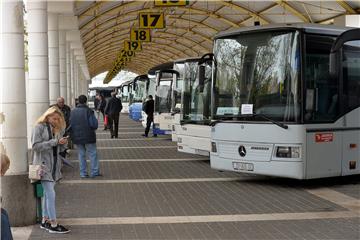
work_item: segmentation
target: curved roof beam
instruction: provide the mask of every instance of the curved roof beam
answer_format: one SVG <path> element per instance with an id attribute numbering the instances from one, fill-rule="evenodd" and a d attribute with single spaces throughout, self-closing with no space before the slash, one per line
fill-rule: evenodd
<path id="1" fill-rule="evenodd" d="M 84 48 L 86 49 L 90 46 L 86 46 L 90 40 L 93 40 L 93 42 L 90 43 L 90 45 L 96 41 L 97 42 L 99 41 L 95 40 L 98 39 L 100 39 L 102 40 L 114 34 L 116 34 L 123 31 L 129 31 L 129 29 L 127 25 L 126 28 L 113 31 L 106 29 L 96 34 L 95 36 L 84 41 Z M 182 29 L 186 31 L 186 32 L 190 32 L 195 35 L 197 35 L 204 39 L 204 40 L 209 42 L 212 43 L 212 40 L 206 36 L 201 33 L 193 31 L 192 29 L 182 28 L 178 27 L 178 29 Z M 171 24 L 171 25 L 167 26 L 172 28 L 170 29 L 172 29 L 176 28 L 172 26 L 175 26 Z M 127 24 L 130 22 L 130 21 L 126 22 L 120 25 Z M 105 32 L 109 32 L 104 35 L 101 34 Z M 177 19 L 180 20 L 186 21 L 185 19 Z M 219 30 L 214 29 L 213 30 L 217 32 Z M 164 32 L 162 31 L 157 31 L 160 32 Z M 94 39 L 95 38 L 97 39 L 94 40 Z"/>
<path id="2" fill-rule="evenodd" d="M 207 29 L 210 29 L 216 32 L 217 32 L 221 29 L 217 29 L 207 24 L 200 22 L 192 20 L 186 19 L 184 19 L 180 17 L 175 17 L 170 15 L 169 18 L 174 19 L 176 19 L 176 21 L 186 21 L 186 23 L 193 23 Z M 101 23 L 98 24 L 96 28 L 92 28 L 91 30 L 83 34 L 82 32 L 81 37 L 84 38 L 87 36 L 87 35 L 92 33 L 97 30 L 97 28 L 102 26 L 102 25 L 107 24 L 113 21 L 115 21 L 114 25 L 111 27 L 114 28 L 118 26 L 118 25 L 116 22 L 118 17 L 116 16 L 109 18 Z M 124 22 L 129 24 L 132 21 L 134 21 L 134 25 L 136 23 L 137 19 L 133 19 L 126 22 Z M 130 12 L 128 13 L 140 11 L 139 10 L 135 10 Z M 106 29 L 101 32 L 108 30 L 109 28 Z M 128 25 L 127 28 L 128 29 L 129 29 Z M 122 25 L 121 23 L 120 25 Z"/>
<path id="3" fill-rule="evenodd" d="M 115 34 L 120 35 L 128 35 L 129 33 L 128 34 L 129 29 L 119 29 L 121 30 L 110 29 L 112 31 L 108 31 L 109 29 L 107 29 L 108 32 L 106 35 L 101 36 L 97 34 L 93 37 L 88 39 L 83 42 L 84 49 L 86 49 L 90 47 L 95 43 L 101 42 L 99 41 L 102 40 L 107 40 L 110 35 L 111 37 Z M 93 40 L 92 41 L 92 42 L 89 41 Z"/>
<path id="4" fill-rule="evenodd" d="M 341 7 L 345 9 L 348 14 L 357 14 L 357 11 L 350 6 L 349 4 L 342 0 L 336 0 L 336 1 Z"/>
<path id="5" fill-rule="evenodd" d="M 115 46 L 114 49 L 109 49 L 112 51 L 110 52 L 102 52 L 88 60 L 90 66 L 95 62 L 99 60 L 98 58 L 101 57 L 106 57 L 110 58 L 110 56 L 114 56 L 112 60 L 111 59 L 112 63 L 113 66 L 113 63 L 116 59 L 117 54 L 118 56 L 118 51 L 115 51 Z M 162 44 L 158 44 L 157 46 L 160 46 L 160 50 L 159 48 L 155 48 L 155 49 L 159 49 L 158 54 L 162 55 L 166 56 L 165 57 L 178 59 L 183 57 L 183 55 L 179 55 L 175 53 L 171 52 L 173 55 L 174 56 L 169 56 L 161 52 L 165 49 L 164 48 L 166 48 L 166 50 L 170 52 L 169 49 L 170 48 L 171 50 L 171 46 Z M 151 45 L 150 50 L 154 48 L 154 46 L 152 46 Z M 144 48 L 144 50 L 147 50 L 147 48 Z M 148 54 L 151 56 L 152 54 L 153 53 Z M 183 54 L 183 52 L 179 52 L 182 54 Z M 133 58 L 136 58 L 136 54 L 135 57 Z"/>
<path id="6" fill-rule="evenodd" d="M 87 9 L 85 9 L 78 13 L 76 13 L 76 15 L 81 16 L 88 14 L 92 14 L 89 12 L 94 11 L 96 15 L 96 13 L 101 6 L 105 3 L 105 1 L 101 1 L 101 2 L 94 1 Z M 75 0 L 75 4 L 78 4 L 77 3 Z M 75 5 L 75 6 L 76 8 L 77 6 Z M 78 18 L 81 19 L 81 17 Z"/>
<path id="7" fill-rule="evenodd" d="M 97 54 L 93 55 L 93 53 L 95 53 L 100 52 L 101 54 L 109 52 L 110 50 L 114 50 L 115 49 L 110 49 L 109 51 L 109 46 L 105 45 L 102 49 L 98 49 L 97 51 L 94 51 L 90 54 L 86 54 L 86 57 L 89 63 L 90 63 L 93 58 L 97 56 Z M 179 49 L 173 46 L 170 46 L 171 43 L 166 44 L 157 42 L 151 42 L 144 45 L 145 47 L 151 45 L 155 44 L 158 45 L 174 50 L 179 53 L 183 55 L 184 51 L 183 49 Z M 120 42 L 112 47 L 116 48 L 114 47 L 117 46 L 119 50 L 118 53 L 121 50 L 124 43 L 122 42 Z M 200 53 L 195 51 L 195 50 L 188 48 L 188 50 L 190 50 L 198 54 L 200 54 Z M 175 55 L 179 55 L 168 49 L 167 50 Z M 153 40 L 160 39 L 164 39 L 157 37 L 157 38 Z M 163 40 L 169 41 L 171 41 L 167 39 L 165 39 Z M 185 46 L 184 44 L 183 46 Z"/>
<path id="8" fill-rule="evenodd" d="M 157 58 L 155 59 L 160 59 L 163 61 L 169 61 L 175 58 L 163 54 L 155 53 L 152 51 L 151 50 L 153 49 L 147 49 L 143 51 L 135 55 L 136 56 L 131 59 L 135 59 L 139 57 L 139 56 L 143 56 L 145 55 L 149 58 L 147 59 L 152 59 L 155 57 Z M 95 58 L 91 60 L 91 63 L 95 63 L 101 60 L 109 60 L 111 61 L 106 61 L 112 63 L 110 64 L 112 67 L 114 63 L 113 63 L 116 59 L 117 55 L 117 52 L 115 52 L 111 54 L 101 54 Z"/>
<path id="9" fill-rule="evenodd" d="M 107 35 L 102 37 L 101 40 L 95 42 L 98 43 L 91 48 L 87 49 L 85 46 L 85 49 L 87 53 L 91 53 L 93 49 L 98 48 L 102 45 L 110 44 L 115 43 L 114 39 L 117 39 L 118 40 L 115 41 L 123 40 L 123 38 L 119 39 L 116 38 L 119 38 L 111 36 L 116 33 L 118 32 L 112 32 Z M 202 42 L 197 42 L 188 37 L 184 36 L 186 33 L 187 32 L 181 34 L 183 35 L 178 35 L 164 31 L 157 31 L 158 35 L 160 34 L 171 35 L 179 38 L 180 39 L 186 39 L 186 40 L 191 42 L 198 46 L 207 50 L 206 48 L 201 45 Z M 121 34 L 118 35 L 122 38 Z M 210 39 L 209 41 L 212 43 L 212 42 Z M 123 31 L 122 29 L 120 32 Z M 184 46 L 186 46 L 185 44 Z M 109 37 L 110 36 L 112 37 Z M 126 40 L 126 37 L 125 38 Z"/>
<path id="10" fill-rule="evenodd" d="M 171 43 L 166 44 L 157 42 L 155 40 L 159 39 L 167 41 L 171 41 L 169 39 L 158 37 L 152 39 L 155 41 L 153 41 L 143 45 L 144 46 L 146 46 L 154 44 L 161 45 L 165 45 L 174 50 L 180 53 L 183 53 L 184 49 L 182 49 L 175 47 L 178 45 L 172 46 L 170 46 Z M 99 52 L 108 52 L 108 45 L 106 45 L 101 48 L 102 49 L 97 49 L 93 51 L 90 52 L 92 53 L 87 52 L 86 55 L 89 60 L 93 58 L 93 53 Z M 182 47 L 183 45 L 186 49 L 196 53 L 197 54 L 201 54 L 201 52 L 196 51 L 193 49 L 183 44 Z M 120 48 L 119 49 L 119 52 L 122 48 L 123 41 L 121 44 L 119 40 L 119 42 L 116 47 Z"/>
<path id="11" fill-rule="evenodd" d="M 238 27 L 239 25 L 227 19 L 222 17 L 219 15 L 202 10 L 190 7 L 191 8 L 180 6 L 175 7 L 179 9 L 192 13 L 198 13 L 198 14 L 214 18 L 224 22 L 229 25 L 233 26 L 234 27 Z M 122 3 L 119 5 L 117 5 L 110 9 L 101 13 L 85 23 L 80 26 L 80 30 L 81 30 L 87 26 L 95 21 L 102 16 L 107 14 L 112 15 L 112 14 L 117 15 L 118 12 L 126 6 L 130 5 L 131 4 L 137 4 L 140 2 L 131 2 L 129 3 Z M 144 10 L 135 10 L 130 12 L 126 12 L 126 14 L 128 14 L 132 12 L 150 12 L 154 10 L 155 9 L 163 9 L 163 7 L 155 6 L 152 7 L 143 9 Z"/>
<path id="12" fill-rule="evenodd" d="M 276 1 L 277 4 L 293 14 L 297 17 L 301 19 L 302 21 L 306 23 L 310 23 L 311 22 L 309 18 L 304 15 L 296 9 L 289 5 L 286 1 L 280 0 L 281 1 Z"/>
<path id="13" fill-rule="evenodd" d="M 279 5 L 275 3 L 276 4 L 270 5 L 272 6 L 267 7 L 256 14 L 258 14 L 260 15 L 275 7 Z M 244 23 L 254 17 L 249 17 L 247 18 L 246 18 L 240 22 L 240 24 L 244 24 Z"/>
<path id="14" fill-rule="evenodd" d="M 188 42 L 192 42 L 194 44 L 191 46 L 198 46 L 204 50 L 207 51 L 209 51 L 210 50 L 206 48 L 201 45 L 201 41 L 200 43 L 196 42 L 189 38 L 171 33 L 165 32 L 158 32 L 157 36 L 153 39 L 159 39 L 169 40 L 168 38 L 164 37 L 161 36 L 163 35 L 167 35 L 172 37 L 176 37 L 175 41 L 176 43 L 179 38 L 179 40 L 184 39 L 188 41 Z M 109 44 L 116 44 L 115 40 L 116 41 L 120 42 L 124 39 L 119 40 L 121 39 L 114 40 L 116 39 L 115 38 L 111 38 L 104 41 L 103 41 L 97 45 L 97 46 L 90 50 L 88 50 L 87 55 L 91 55 L 93 53 L 98 51 L 98 49 L 99 49 L 103 50 L 103 46 L 105 46 L 109 47 Z M 193 49 L 193 47 L 183 44 L 182 45 L 182 46 L 187 47 L 192 50 L 198 53 L 200 53 L 199 52 Z M 121 45 L 120 46 L 124 43 L 123 42 L 119 44 Z M 181 43 L 182 42 L 178 43 L 181 44 Z"/>
<path id="15" fill-rule="evenodd" d="M 224 4 L 224 6 L 226 6 L 230 8 L 238 10 L 239 12 L 243 12 L 248 14 L 252 17 L 256 19 L 259 19 L 262 23 L 263 24 L 269 24 L 270 22 L 260 14 L 253 11 L 247 8 L 237 5 L 225 0 L 221 0 L 222 4 Z M 241 25 L 242 25 L 242 22 L 238 23 Z"/>

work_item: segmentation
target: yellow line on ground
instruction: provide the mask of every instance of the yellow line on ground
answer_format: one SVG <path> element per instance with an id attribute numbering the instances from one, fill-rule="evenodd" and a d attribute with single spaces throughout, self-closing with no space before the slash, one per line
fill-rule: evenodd
<path id="1" fill-rule="evenodd" d="M 297 220 L 319 219 L 342 218 L 355 218 L 359 216 L 349 211 L 340 211 L 338 212 L 316 212 L 294 213 L 281 213 L 259 214 L 249 214 L 227 215 L 217 215 L 195 216 L 178 216 L 156 217 L 110 217 L 88 218 L 65 218 L 59 219 L 59 222 L 66 225 L 106 225 L 129 224 L 162 224 L 185 223 L 199 223 L 222 222 L 238 222 L 261 221 Z"/>

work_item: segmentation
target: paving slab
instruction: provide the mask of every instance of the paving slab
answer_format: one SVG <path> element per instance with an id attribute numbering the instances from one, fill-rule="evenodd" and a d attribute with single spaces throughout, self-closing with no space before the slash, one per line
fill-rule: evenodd
<path id="1" fill-rule="evenodd" d="M 356 240 L 360 239 L 360 235 L 358 228 L 360 222 L 360 218 L 352 218 L 348 219 L 332 219 L 310 220 L 272 221 L 248 222 L 208 223 L 163 224 L 141 224 L 103 225 L 73 226 L 71 234 L 63 235 L 52 235 L 38 228 L 34 229 L 30 239 L 35 240 L 46 240 L 51 239 L 62 240 L 75 239 L 79 240 L 96 239 L 116 240 L 125 239 L 153 239 L 172 240 L 179 239 L 183 240 L 188 239 L 212 239 L 216 240 L 223 239 L 233 240 L 244 239 L 267 239 L 275 240 L 282 239 L 287 240 L 308 239 L 314 240 L 321 239 Z"/>

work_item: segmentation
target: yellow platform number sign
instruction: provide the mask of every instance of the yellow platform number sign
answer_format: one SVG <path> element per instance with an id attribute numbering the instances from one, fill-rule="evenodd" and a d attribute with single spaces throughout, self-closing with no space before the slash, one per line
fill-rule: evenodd
<path id="1" fill-rule="evenodd" d="M 135 29 L 131 29 L 130 37 L 130 41 L 135 42 L 151 42 L 151 38 L 150 29 L 137 29 L 133 28 Z"/>
<path id="2" fill-rule="evenodd" d="M 125 41 L 124 44 L 124 50 L 129 51 L 138 51 L 142 50 L 141 42 L 133 41 Z"/>
<path id="3" fill-rule="evenodd" d="M 145 28 L 158 29 L 165 28 L 165 23 L 164 14 L 162 13 L 140 13 L 139 16 L 139 27 L 141 28 Z"/>
<path id="4" fill-rule="evenodd" d="M 187 0 L 155 0 L 154 5 L 157 6 L 184 6 L 188 5 L 189 1 Z"/>

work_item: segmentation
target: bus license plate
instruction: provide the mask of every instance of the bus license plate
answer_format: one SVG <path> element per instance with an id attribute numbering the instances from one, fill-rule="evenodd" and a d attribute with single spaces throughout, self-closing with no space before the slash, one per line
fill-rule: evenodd
<path id="1" fill-rule="evenodd" d="M 195 149 L 195 154 L 200 155 L 209 156 L 209 152 L 205 150 Z"/>
<path id="2" fill-rule="evenodd" d="M 233 169 L 236 170 L 251 171 L 255 170 L 254 169 L 254 165 L 251 163 L 235 162 L 233 162 Z"/>

